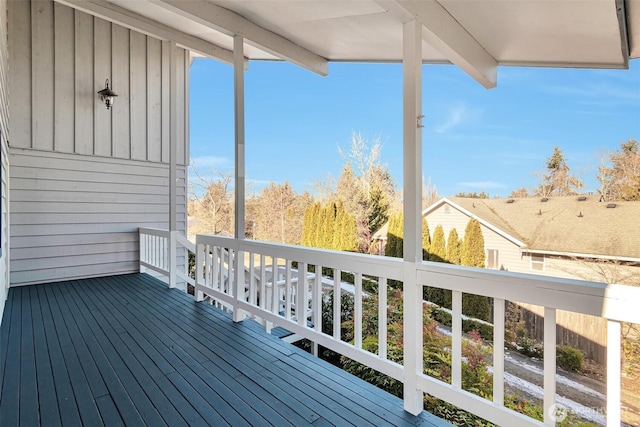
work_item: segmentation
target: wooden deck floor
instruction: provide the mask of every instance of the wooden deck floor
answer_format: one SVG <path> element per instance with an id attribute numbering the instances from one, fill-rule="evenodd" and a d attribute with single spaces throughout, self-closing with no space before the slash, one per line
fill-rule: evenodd
<path id="1" fill-rule="evenodd" d="M 162 283 L 142 273 L 10 289 L 0 332 L 0 423 L 1 427 L 46 425 L 85 426 L 150 425 L 281 426 L 328 425 L 406 425 L 441 426 L 450 425 L 426 412 L 415 418 L 402 410 L 402 401 L 266 333 L 254 322 L 233 323 L 229 315 L 203 303 L 196 304 L 190 296 L 178 290 L 170 290 Z"/>

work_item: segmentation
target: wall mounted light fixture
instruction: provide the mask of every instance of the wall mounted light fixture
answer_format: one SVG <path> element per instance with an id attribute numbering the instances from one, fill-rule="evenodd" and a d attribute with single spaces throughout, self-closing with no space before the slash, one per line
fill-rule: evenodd
<path id="1" fill-rule="evenodd" d="M 109 109 L 112 104 L 113 106 L 114 98 L 118 96 L 117 94 L 110 89 L 109 85 L 109 81 L 110 80 L 106 79 L 105 84 L 105 88 L 97 92 L 101 97 L 101 100 L 105 102 L 107 109 Z"/>

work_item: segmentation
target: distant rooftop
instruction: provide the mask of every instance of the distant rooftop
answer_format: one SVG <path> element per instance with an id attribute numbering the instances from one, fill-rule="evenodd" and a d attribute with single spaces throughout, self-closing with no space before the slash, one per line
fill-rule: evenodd
<path id="1" fill-rule="evenodd" d="M 602 255 L 640 259 L 640 202 L 601 202 L 598 195 L 550 197 L 545 201 L 540 197 L 535 197 L 508 199 L 483 199 L 454 197 L 447 199 L 490 224 L 527 244 L 527 249 L 580 254 Z M 431 228 L 437 224 L 430 224 Z"/>

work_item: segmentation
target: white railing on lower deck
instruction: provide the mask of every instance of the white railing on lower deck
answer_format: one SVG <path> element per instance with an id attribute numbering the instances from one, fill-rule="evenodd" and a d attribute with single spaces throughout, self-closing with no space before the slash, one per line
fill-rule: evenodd
<path id="1" fill-rule="evenodd" d="M 297 247 L 208 235 L 198 235 L 196 253 L 196 300 L 202 300 L 205 294 L 232 307 L 235 320 L 241 320 L 246 314 L 263 320 L 267 328 L 276 325 L 284 327 L 292 332 L 402 381 L 402 366 L 386 359 L 387 315 L 386 308 L 379 311 L 379 350 L 377 355 L 362 349 L 362 324 L 363 276 L 374 278 L 379 284 L 379 295 L 386 301 L 387 289 L 387 280 L 399 280 L 403 277 L 402 260 L 332 251 Z M 354 344 L 341 340 L 341 294 L 343 290 L 340 278 L 343 271 L 354 275 Z M 322 309 L 323 287 L 333 290 L 334 305 L 332 334 L 322 333 Z M 323 281 L 322 273 L 323 268 L 332 270 L 334 281 Z"/>
<path id="2" fill-rule="evenodd" d="M 399 259 L 289 246 L 199 234 L 197 238 L 195 299 L 202 300 L 205 295 L 233 310 L 235 322 L 249 316 L 259 319 L 269 328 L 274 325 L 282 326 L 297 334 L 405 383 L 405 409 L 416 414 L 422 409 L 423 393 L 428 393 L 499 425 L 528 426 L 555 425 L 552 409 L 555 403 L 556 389 L 556 331 L 555 314 L 558 309 L 602 317 L 608 319 L 607 426 L 620 426 L 620 322 L 640 323 L 640 311 L 633 308 L 640 299 L 640 288 L 462 267 L 438 263 L 411 263 Z M 505 319 L 504 304 L 507 300 L 545 307 L 544 316 L 544 423 L 504 407 L 504 345 Z M 494 299 L 493 396 L 492 402 L 462 389 L 462 293 L 486 296 Z M 450 384 L 425 375 L 423 369 L 423 290 L 425 286 L 452 290 L 452 368 Z M 387 283 L 390 279 L 403 282 L 404 302 L 403 322 L 405 331 L 403 365 L 387 360 Z M 378 350 L 375 354 L 362 349 L 363 299 L 367 297 L 362 287 L 363 277 L 378 282 Z M 341 272 L 353 274 L 354 314 L 354 338 L 352 343 L 343 341 L 341 337 Z M 334 290 L 333 330 L 323 332 L 321 322 L 323 287 Z M 145 263 L 165 266 L 168 262 L 161 254 L 145 252 Z M 323 268 L 333 272 L 334 281 L 322 277 Z M 167 234 L 148 232 L 152 236 L 169 238 Z M 154 264 L 150 259 L 161 260 Z"/>
<path id="3" fill-rule="evenodd" d="M 195 287 L 195 280 L 188 276 L 188 270 L 189 266 L 188 259 L 188 252 L 195 253 L 195 245 L 178 232 L 152 228 L 139 228 L 140 267 L 140 271 L 143 272 L 147 269 L 160 273 L 168 278 L 170 287 L 175 287 L 178 279 Z M 177 268 L 177 262 L 178 248 L 183 247 L 187 252 L 183 269 Z"/>
<path id="4" fill-rule="evenodd" d="M 498 425 L 555 425 L 556 391 L 556 310 L 565 310 L 600 317 L 607 318 L 607 426 L 620 426 L 621 403 L 620 398 L 620 363 L 621 359 L 620 322 L 640 323 L 640 312 L 635 307 L 640 299 L 640 288 L 532 275 L 487 270 L 436 263 L 417 264 L 416 274 L 417 285 L 410 292 L 420 298 L 424 285 L 452 291 L 452 384 L 443 383 L 422 373 L 421 353 L 422 337 L 416 337 L 418 343 L 411 350 L 415 353 L 420 352 L 417 383 L 420 391 L 425 392 L 478 415 Z M 493 402 L 461 389 L 462 293 L 487 296 L 494 299 L 494 343 L 503 343 L 505 327 L 505 301 L 515 301 L 544 307 L 544 424 L 504 407 L 504 346 L 496 344 L 493 348 Z M 412 300 L 405 292 L 406 301 Z M 405 358 L 408 351 L 405 346 Z"/>

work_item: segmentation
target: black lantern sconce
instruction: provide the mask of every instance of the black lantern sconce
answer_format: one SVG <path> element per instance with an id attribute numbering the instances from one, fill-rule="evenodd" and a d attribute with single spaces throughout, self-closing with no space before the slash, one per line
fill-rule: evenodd
<path id="1" fill-rule="evenodd" d="M 101 97 L 101 100 L 105 102 L 107 109 L 110 109 L 110 107 L 113 103 L 114 102 L 114 98 L 118 96 L 117 94 L 110 89 L 109 85 L 109 81 L 110 80 L 106 79 L 105 84 L 105 88 L 97 92 Z"/>

